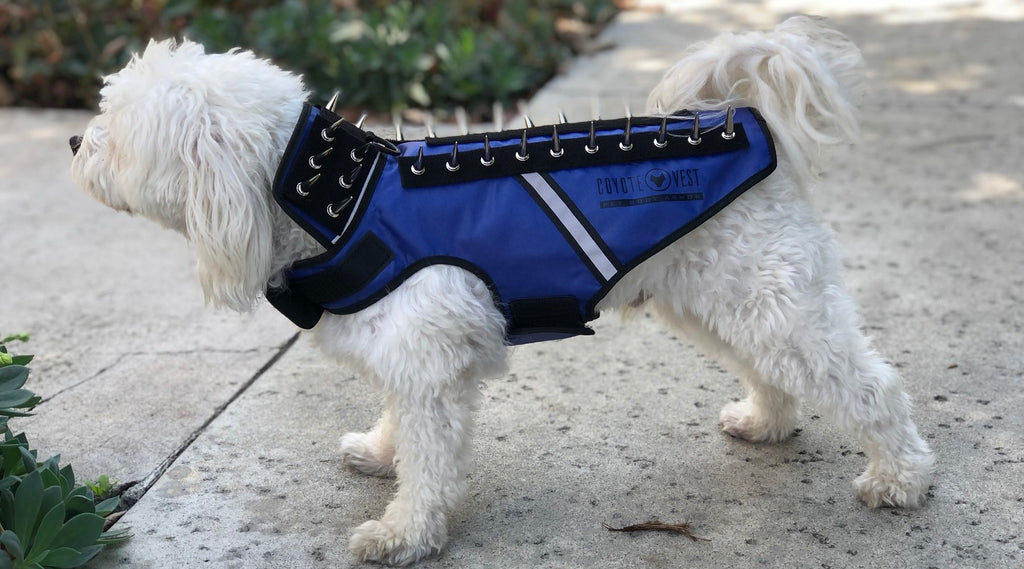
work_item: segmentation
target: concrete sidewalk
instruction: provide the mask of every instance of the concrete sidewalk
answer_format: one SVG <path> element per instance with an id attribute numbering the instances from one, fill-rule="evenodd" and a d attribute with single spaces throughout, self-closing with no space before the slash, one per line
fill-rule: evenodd
<path id="1" fill-rule="evenodd" d="M 921 511 L 867 510 L 856 501 L 850 482 L 865 467 L 852 438 L 806 409 L 798 436 L 778 446 L 752 445 L 730 439 L 716 430 L 718 409 L 743 391 L 735 378 L 649 317 L 624 326 L 611 317 L 597 321 L 597 336 L 516 348 L 510 376 L 488 383 L 479 416 L 470 497 L 453 516 L 447 550 L 423 567 L 1020 567 L 1024 561 L 1024 357 L 1024 238 L 1024 69 L 1017 48 L 1024 33 L 1024 12 L 1014 3 L 989 0 L 966 5 L 952 0 L 897 11 L 869 3 L 852 12 L 822 2 L 731 3 L 709 0 L 683 10 L 655 1 L 623 14 L 604 32 L 616 48 L 580 59 L 529 102 L 535 122 L 552 122 L 560 108 L 573 120 L 590 117 L 592 95 L 600 96 L 602 116 L 619 116 L 623 101 L 639 113 L 646 93 L 686 45 L 722 31 L 769 27 L 794 10 L 823 14 L 864 49 L 871 80 L 863 106 L 864 144 L 837 160 L 816 200 L 844 243 L 847 280 L 878 350 L 897 364 L 917 405 L 916 421 L 939 455 L 932 501 Z M 336 446 L 342 432 L 372 427 L 379 405 L 363 380 L 325 360 L 288 322 L 267 306 L 248 316 L 204 309 L 191 254 L 183 240 L 147 221 L 113 213 L 80 193 L 69 180 L 67 137 L 81 132 L 89 113 L 2 109 L 0 113 L 0 333 L 28 330 L 34 338 L 23 350 L 37 354 L 29 387 L 48 399 L 33 418 L 14 421 L 45 452 L 61 453 L 84 479 L 104 473 L 128 484 L 131 498 L 152 486 L 119 523 L 135 531 L 130 543 L 106 550 L 90 567 L 338 568 L 359 566 L 345 548 L 349 529 L 381 514 L 394 489 L 392 481 L 361 476 L 343 467 Z M 608 533 L 601 524 L 622 525 L 655 519 L 691 523 L 706 544 L 671 535 Z"/>

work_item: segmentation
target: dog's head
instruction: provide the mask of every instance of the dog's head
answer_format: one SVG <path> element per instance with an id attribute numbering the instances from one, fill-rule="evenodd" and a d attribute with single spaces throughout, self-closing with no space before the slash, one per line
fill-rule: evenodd
<path id="1" fill-rule="evenodd" d="M 205 54 L 202 46 L 187 40 L 179 44 L 172 40 L 150 43 L 142 55 L 136 55 L 123 70 L 105 78 L 100 109 L 82 136 L 71 137 L 73 179 L 87 192 L 112 209 L 141 215 L 186 235 L 197 249 L 199 278 L 208 301 L 239 309 L 250 308 L 266 284 L 272 255 L 271 198 L 269 190 L 278 163 L 307 94 L 300 79 L 249 53 L 236 50 L 223 54 Z"/>

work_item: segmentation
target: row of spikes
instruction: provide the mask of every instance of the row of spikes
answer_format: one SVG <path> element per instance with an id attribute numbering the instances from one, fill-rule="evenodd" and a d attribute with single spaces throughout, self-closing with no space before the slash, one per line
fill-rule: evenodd
<path id="1" fill-rule="evenodd" d="M 460 135 L 469 135 L 468 113 L 462 106 L 455 108 L 453 113 Z M 504 130 L 504 111 L 502 103 L 496 101 L 493 105 L 494 131 L 500 132 Z M 393 140 L 400 142 L 404 141 L 401 114 L 393 113 L 392 118 L 395 134 Z M 690 139 L 692 144 L 698 144 L 700 138 L 698 113 L 694 112 L 693 117 L 672 116 L 675 118 L 692 118 L 696 120 Z M 437 138 L 434 128 L 433 114 L 427 114 L 423 125 L 427 132 L 427 138 Z M 325 106 L 326 110 L 336 113 L 340 98 L 340 92 L 336 91 Z M 535 124 L 526 111 L 524 105 L 520 104 L 519 112 L 522 117 L 526 128 L 533 128 Z M 733 128 L 733 110 L 730 106 L 727 111 L 726 136 L 730 139 Z M 329 128 L 327 133 L 323 135 L 326 140 L 344 121 L 343 117 Z M 558 110 L 558 124 L 567 124 L 568 120 L 564 111 Z M 663 116 L 663 121 L 668 118 L 659 100 L 656 104 L 657 113 Z M 367 116 L 364 112 L 355 124 L 356 128 L 361 128 Z M 592 114 L 599 120 L 600 116 L 596 99 L 592 105 L 594 109 Z M 625 111 L 627 120 L 631 118 L 631 108 L 626 104 Z M 629 134 L 627 125 L 626 141 L 628 141 Z"/>
<path id="2" fill-rule="evenodd" d="M 338 181 L 341 188 L 350 189 L 361 171 L 365 150 L 361 153 L 356 149 L 351 150 L 350 157 L 358 165 L 348 176 L 342 175 Z M 515 155 L 517 160 L 525 162 L 530 158 L 527 143 L 527 129 L 535 126 L 529 115 L 523 113 L 525 127 L 522 135 L 520 148 Z M 669 118 L 658 101 L 657 109 L 662 118 L 658 138 L 652 142 L 658 149 L 668 145 L 667 122 Z M 618 146 L 624 152 L 632 151 L 633 145 L 630 139 L 632 115 L 627 105 L 626 110 L 626 124 L 622 140 Z M 692 117 L 693 123 L 687 142 L 692 145 L 701 144 L 700 113 L 695 111 Z M 734 138 L 734 108 L 729 106 L 726 113 L 725 127 L 721 136 L 727 140 Z M 445 165 L 448 171 L 455 172 L 460 169 L 458 141 L 454 141 L 452 151 Z M 556 123 L 552 128 L 552 146 L 549 152 L 553 158 L 560 158 L 563 154 Z M 309 165 L 315 170 L 321 169 L 324 160 L 334 151 L 331 147 L 309 158 Z M 321 174 L 317 173 L 309 179 L 297 184 L 296 191 L 300 196 L 309 195 L 309 188 L 320 180 Z M 481 165 L 489 167 L 496 161 L 492 156 L 489 135 L 484 135 L 484 154 L 480 159 Z M 342 117 L 321 131 L 322 138 L 329 142 L 334 140 L 334 134 L 346 120 Z M 591 120 L 588 143 L 583 149 L 590 154 L 598 152 L 594 120 Z M 416 162 L 410 167 L 413 174 L 419 176 L 426 172 L 423 162 L 423 146 L 419 147 Z M 332 217 L 337 217 L 352 200 L 351 195 L 341 203 L 328 205 L 327 212 Z M 468 134 L 468 123 L 464 109 L 460 108 L 455 112 L 462 134 Z M 498 131 L 502 130 L 502 110 L 499 103 L 495 103 L 495 126 Z M 340 94 L 336 92 L 325 107 L 328 111 L 336 112 Z M 396 118 L 395 124 L 397 141 L 402 141 L 401 124 Z M 426 125 L 429 138 L 437 137 L 429 120 Z M 559 124 L 569 123 L 564 112 L 558 111 Z M 354 125 L 360 129 L 368 115 L 363 114 Z"/>

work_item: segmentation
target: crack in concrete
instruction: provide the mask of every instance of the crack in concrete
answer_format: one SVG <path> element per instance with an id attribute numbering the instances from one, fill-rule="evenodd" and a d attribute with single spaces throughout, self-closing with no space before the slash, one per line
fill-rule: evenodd
<path id="1" fill-rule="evenodd" d="M 208 419 L 190 434 L 184 441 L 153 470 L 144 479 L 132 483 L 121 496 L 123 509 L 127 510 L 137 503 L 171 466 L 225 410 L 252 386 L 257 380 L 283 357 L 298 340 L 300 333 L 295 333 L 292 337 L 279 347 L 276 353 L 258 370 L 246 381 L 238 389 L 229 399 L 216 408 Z"/>
<path id="2" fill-rule="evenodd" d="M 61 395 L 93 381 L 117 366 L 130 357 L 145 356 L 174 355 L 187 355 L 203 353 L 220 354 L 237 354 L 256 353 L 267 348 L 261 347 L 245 349 L 200 349 L 153 351 L 140 351 L 121 353 L 114 362 L 102 368 L 93 374 L 86 378 L 60 389 L 42 400 L 41 403 L 49 402 Z M 294 342 L 294 335 L 288 342 Z"/>

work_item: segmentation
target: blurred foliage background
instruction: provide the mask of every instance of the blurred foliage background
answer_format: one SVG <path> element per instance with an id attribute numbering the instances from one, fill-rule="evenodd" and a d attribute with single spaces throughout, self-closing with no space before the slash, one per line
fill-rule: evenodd
<path id="1" fill-rule="evenodd" d="M 616 13 L 616 0 L 451 0 L 447 1 L 375 0 L 235 0 L 215 2 L 206 0 L 0 0 L 0 105 L 95 108 L 102 76 L 120 69 L 134 52 L 142 50 L 150 38 L 186 37 L 204 44 L 210 53 L 241 46 L 303 75 L 307 84 L 322 101 L 341 89 L 343 106 L 385 113 L 413 107 L 464 107 L 478 116 L 488 114 L 493 101 L 510 102 L 530 95 L 575 52 L 599 49 L 592 39 L 597 30 Z"/>

